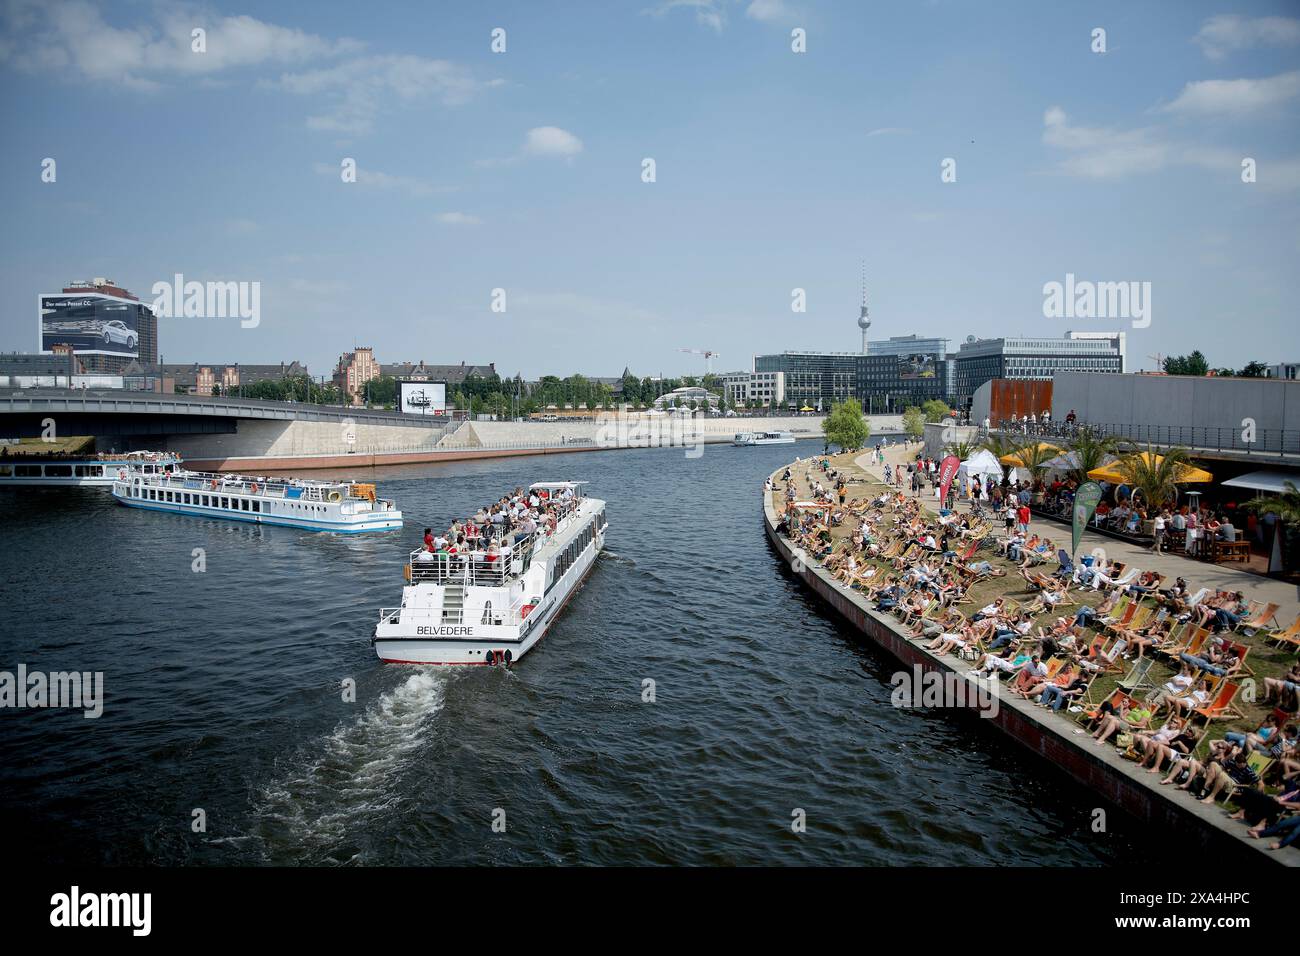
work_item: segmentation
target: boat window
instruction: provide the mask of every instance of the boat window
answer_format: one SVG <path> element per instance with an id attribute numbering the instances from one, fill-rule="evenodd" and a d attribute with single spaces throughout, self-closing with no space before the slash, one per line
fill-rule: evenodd
<path id="1" fill-rule="evenodd" d="M 12 466 L 4 465 L 0 465 L 0 477 L 11 477 L 13 473 Z"/>
<path id="2" fill-rule="evenodd" d="M 46 477 L 72 477 L 72 466 L 68 465 L 45 465 Z"/>
<path id="3" fill-rule="evenodd" d="M 240 499 L 240 510 L 247 511 L 249 510 L 249 503 L 248 499 Z"/>
<path id="4" fill-rule="evenodd" d="M 256 512 L 260 512 L 260 500 L 253 500 L 252 505 L 252 510 Z"/>
<path id="5" fill-rule="evenodd" d="M 41 473 L 41 469 L 39 465 L 19 465 L 15 467 L 15 477 L 40 477 Z"/>

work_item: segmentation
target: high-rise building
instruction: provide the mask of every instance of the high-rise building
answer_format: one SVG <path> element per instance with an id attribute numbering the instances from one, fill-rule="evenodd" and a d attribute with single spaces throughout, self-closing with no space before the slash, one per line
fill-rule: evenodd
<path id="1" fill-rule="evenodd" d="M 959 406 L 968 406 L 978 386 L 994 379 L 1031 380 L 1050 380 L 1056 371 L 1074 371 L 1120 373 L 1126 372 L 1126 332 L 1067 332 L 1063 338 L 1032 337 L 1008 337 L 989 339 L 968 338 L 955 355 L 955 397 Z"/>
<path id="2" fill-rule="evenodd" d="M 39 352 L 50 355 L 58 345 L 71 347 L 87 372 L 120 374 L 133 362 L 156 364 L 158 360 L 158 334 L 157 319 L 150 308 L 111 279 L 98 277 L 88 281 L 71 282 L 58 294 L 41 294 L 38 319 Z"/>

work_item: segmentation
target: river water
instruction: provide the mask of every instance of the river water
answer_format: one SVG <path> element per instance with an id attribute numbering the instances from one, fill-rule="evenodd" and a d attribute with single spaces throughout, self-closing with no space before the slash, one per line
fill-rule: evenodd
<path id="1" fill-rule="evenodd" d="M 34 861 L 121 864 L 1021 864 L 1086 865 L 1136 862 L 1154 857 L 1157 837 L 1114 809 L 1095 833 L 1097 798 L 967 713 L 891 707 L 893 659 L 861 638 L 801 586 L 768 546 L 761 525 L 760 482 L 772 470 L 815 445 L 709 448 L 696 460 L 675 449 L 595 452 L 388 468 L 369 473 L 406 513 L 405 529 L 380 535 L 336 536 L 137 511 L 116 506 L 106 490 L 4 490 L 0 573 L 6 610 L 0 669 L 103 671 L 105 711 L 97 720 L 66 710 L 0 710 L 0 820 Z M 608 548 L 541 645 L 513 669 L 423 669 L 379 664 L 368 642 L 378 608 L 399 603 L 402 562 L 426 525 L 440 527 L 520 483 L 588 479 L 590 493 L 608 501 Z M 796 810 L 806 817 L 806 832 L 792 832 Z M 654 702 L 643 702 L 644 681 L 654 681 Z M 355 680 L 355 703 L 341 688 Z"/>

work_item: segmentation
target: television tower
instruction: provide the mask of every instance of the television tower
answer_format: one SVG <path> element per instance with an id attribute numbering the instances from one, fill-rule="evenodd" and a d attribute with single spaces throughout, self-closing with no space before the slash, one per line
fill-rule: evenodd
<path id="1" fill-rule="evenodd" d="M 868 354 L 868 332 L 871 323 L 868 310 L 866 290 L 865 259 L 862 263 L 862 302 L 860 310 L 860 315 L 857 322 L 862 334 L 862 354 Z"/>

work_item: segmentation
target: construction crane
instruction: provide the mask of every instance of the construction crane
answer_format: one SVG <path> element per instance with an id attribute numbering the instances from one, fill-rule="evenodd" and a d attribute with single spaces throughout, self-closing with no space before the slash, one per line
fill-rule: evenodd
<path id="1" fill-rule="evenodd" d="M 1159 352 L 1155 354 L 1146 356 L 1148 358 L 1153 360 L 1155 364 L 1155 372 L 1162 372 L 1164 367 L 1163 364 L 1165 356 Z"/>
<path id="2" fill-rule="evenodd" d="M 712 362 L 713 358 L 721 354 L 712 350 L 704 350 L 688 348 L 678 348 L 679 352 L 695 354 L 704 356 L 705 364 L 706 374 L 711 374 L 713 370 Z"/>

